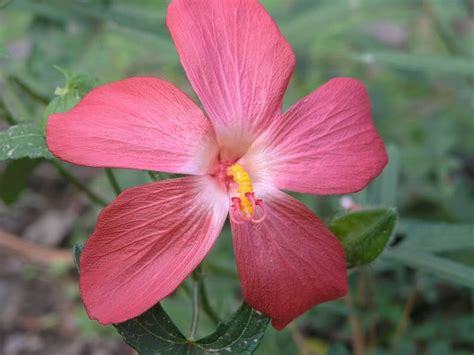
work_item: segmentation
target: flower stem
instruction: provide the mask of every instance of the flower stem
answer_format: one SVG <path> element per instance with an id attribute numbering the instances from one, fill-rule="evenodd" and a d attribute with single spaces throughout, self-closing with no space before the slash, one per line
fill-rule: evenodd
<path id="1" fill-rule="evenodd" d="M 119 184 L 112 169 L 110 168 L 105 168 L 105 171 L 109 182 L 114 191 L 117 196 L 121 193 L 121 189 Z"/>
<path id="2" fill-rule="evenodd" d="M 196 270 L 193 274 L 192 302 L 193 308 L 192 321 L 189 339 L 194 341 L 196 332 L 199 319 L 199 285 L 200 281 L 195 277 Z"/>
<path id="3" fill-rule="evenodd" d="M 198 302 L 204 312 L 212 322 L 216 325 L 221 321 L 217 313 L 212 307 L 210 303 L 205 282 L 205 278 L 206 274 L 203 268 L 203 264 L 200 264 L 194 271 L 191 279 L 193 283 L 192 298 L 193 296 L 193 305 L 195 304 L 194 299 L 194 293 L 196 286 L 197 288 Z"/>
<path id="4" fill-rule="evenodd" d="M 205 313 L 216 326 L 220 321 L 219 317 L 210 304 L 204 280 L 205 276 L 205 272 L 204 272 L 201 264 L 193 271 L 191 280 L 193 284 L 192 291 L 192 296 L 193 312 L 191 329 L 189 339 L 194 340 L 195 335 L 199 319 L 199 315 L 200 305 Z"/>
<path id="5" fill-rule="evenodd" d="M 59 173 L 61 175 L 69 181 L 73 185 L 79 190 L 85 194 L 92 202 L 98 205 L 105 207 L 108 203 L 92 191 L 86 186 L 84 185 L 75 177 L 68 171 L 64 168 L 62 164 L 56 160 L 48 160 L 56 169 Z"/>
<path id="6" fill-rule="evenodd" d="M 200 293 L 200 299 L 202 306 L 203 310 L 212 322 L 216 325 L 216 327 L 220 320 L 219 317 L 210 304 L 204 280 L 200 280 L 202 281 L 199 283 Z"/>

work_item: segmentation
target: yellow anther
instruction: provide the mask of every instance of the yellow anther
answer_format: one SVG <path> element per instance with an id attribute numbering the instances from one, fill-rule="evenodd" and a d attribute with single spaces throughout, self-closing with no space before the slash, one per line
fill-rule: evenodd
<path id="1" fill-rule="evenodd" d="M 236 163 L 229 167 L 227 171 L 228 176 L 232 177 L 235 182 L 238 186 L 237 192 L 239 193 L 239 197 L 241 201 L 241 210 L 245 215 L 254 216 L 254 208 L 252 202 L 247 198 L 246 193 L 253 193 L 253 188 L 252 181 L 250 176 L 244 168 L 240 165 Z"/>

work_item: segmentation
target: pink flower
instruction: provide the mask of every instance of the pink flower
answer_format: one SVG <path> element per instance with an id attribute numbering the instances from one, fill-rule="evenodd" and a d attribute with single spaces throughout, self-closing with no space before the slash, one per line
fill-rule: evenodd
<path id="1" fill-rule="evenodd" d="M 347 78 L 333 79 L 282 113 L 282 99 L 295 64 L 293 51 L 263 7 L 255 0 L 173 0 L 168 8 L 167 23 L 185 71 L 207 114 L 203 113 L 193 101 L 173 85 L 158 78 L 146 77 L 131 78 L 97 87 L 69 112 L 51 115 L 47 125 L 47 141 L 49 148 L 57 157 L 72 163 L 86 166 L 141 169 L 193 175 L 132 188 L 125 191 L 99 215 L 96 228 L 86 245 L 81 258 L 80 290 L 83 301 L 90 317 L 104 324 L 121 322 L 139 315 L 170 294 L 201 262 L 214 244 L 229 212 L 238 271 L 244 298 L 248 304 L 272 318 L 273 326 L 280 329 L 313 306 L 343 296 L 347 289 L 344 251 L 339 242 L 312 212 L 296 199 L 281 191 L 286 190 L 312 194 L 344 194 L 360 190 L 382 171 L 387 159 L 383 143 L 372 123 L 370 102 L 366 89 L 358 81 Z"/>

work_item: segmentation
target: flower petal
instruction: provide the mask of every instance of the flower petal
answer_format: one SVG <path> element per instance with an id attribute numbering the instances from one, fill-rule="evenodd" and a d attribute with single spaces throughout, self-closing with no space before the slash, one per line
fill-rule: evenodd
<path id="1" fill-rule="evenodd" d="M 347 282 L 345 258 L 343 249 L 339 242 L 317 218 L 301 202 L 278 190 L 274 189 L 262 195 L 266 205 L 267 217 L 263 222 L 255 224 L 250 223 L 238 224 L 232 223 L 233 240 L 242 289 L 246 302 L 254 308 L 271 317 L 273 326 L 277 329 L 281 329 L 294 319 L 315 305 L 341 297 L 347 292 Z"/>
<path id="2" fill-rule="evenodd" d="M 280 112 L 282 99 L 295 64 L 293 51 L 280 32 L 276 24 L 263 7 L 257 0 L 205 0 L 173 0 L 168 8 L 167 23 L 182 63 L 189 79 L 215 128 L 221 146 L 230 146 L 237 145 L 245 151 L 255 137 L 267 127 L 272 117 Z"/>
<path id="3" fill-rule="evenodd" d="M 128 168 L 161 171 L 175 173 L 201 174 L 206 172 L 217 152 L 213 128 L 208 120 L 192 100 L 171 84 L 157 78 L 147 77 L 135 77 L 107 84 L 92 90 L 81 102 L 68 112 L 50 115 L 47 125 L 46 134 L 48 147 L 52 153 L 61 159 L 75 164 L 98 167 Z"/>
<path id="4" fill-rule="evenodd" d="M 98 218 L 96 229 L 86 244 L 80 260 L 80 284 L 81 296 L 90 318 L 97 320 L 102 324 L 118 323 L 139 315 L 170 294 L 205 257 L 219 234 L 227 215 L 228 205 L 226 194 L 208 177 L 201 176 L 162 181 L 126 190 L 110 205 L 102 211 Z"/>
<path id="5" fill-rule="evenodd" d="M 373 124 L 372 120 L 370 100 L 366 89 L 360 82 L 349 78 L 338 78 L 330 81 L 308 96 L 298 102 L 273 124 L 268 131 L 257 140 L 250 150 L 249 157 L 261 161 L 259 169 L 272 179 L 274 184 L 282 189 L 315 194 L 341 194 L 354 192 L 362 189 L 373 179 L 380 174 L 387 162 L 387 157 L 384 145 Z"/>

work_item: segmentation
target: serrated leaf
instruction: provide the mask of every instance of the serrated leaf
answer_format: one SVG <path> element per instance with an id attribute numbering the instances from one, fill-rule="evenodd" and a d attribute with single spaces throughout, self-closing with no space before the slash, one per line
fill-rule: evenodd
<path id="1" fill-rule="evenodd" d="M 229 320 L 220 324 L 215 332 L 197 341 L 188 340 L 175 325 L 163 308 L 158 304 L 140 316 L 114 326 L 125 341 L 141 355 L 174 354 L 231 354 L 251 354 L 257 349 L 269 323 L 270 318 L 254 310 L 243 302 L 240 307 Z M 79 263 L 84 244 L 80 242 L 74 246 L 73 253 L 75 264 L 79 271 Z"/>
<path id="2" fill-rule="evenodd" d="M 269 323 L 270 318 L 254 310 L 246 304 L 244 302 L 229 321 L 220 324 L 216 332 L 196 342 L 195 346 L 203 350 L 202 354 L 214 353 L 212 354 L 229 352 L 239 354 L 251 354 L 255 351 L 259 344 Z"/>
<path id="3" fill-rule="evenodd" d="M 362 54 L 358 54 L 355 58 L 358 60 L 368 63 L 378 63 L 393 66 L 402 69 L 438 73 L 443 73 L 465 75 L 474 75 L 474 66 L 470 58 L 444 56 L 427 54 L 422 54 L 406 53 L 394 51 L 378 51 Z"/>
<path id="4" fill-rule="evenodd" d="M 44 135 L 36 123 L 23 123 L 11 127 L 4 131 L 0 132 L 0 160 L 27 158 L 53 158 L 47 148 Z"/>
<path id="5" fill-rule="evenodd" d="M 0 177 L 0 199 L 7 205 L 14 203 L 26 186 L 29 178 L 31 174 L 38 164 L 41 163 L 42 159 L 31 159 L 26 158 L 10 161 L 3 172 Z"/>
<path id="6" fill-rule="evenodd" d="M 330 230 L 336 235 L 343 245 L 346 253 L 347 267 L 349 268 L 370 263 L 381 253 L 391 236 L 397 219 L 397 213 L 392 209 L 375 209 L 373 210 L 366 210 L 350 213 L 334 220 L 330 225 Z"/>
<path id="7" fill-rule="evenodd" d="M 470 288 L 474 288 L 474 268 L 446 258 L 437 256 L 431 253 L 399 248 L 399 250 L 384 254 L 384 258 L 393 260 L 412 268 L 431 273 L 435 276 L 446 280 L 450 282 L 454 282 Z"/>
<path id="8" fill-rule="evenodd" d="M 228 322 L 222 323 L 214 333 L 204 338 L 194 342 L 186 339 L 173 323 L 162 307 L 158 304 L 141 316 L 126 322 L 115 325 L 124 340 L 142 355 L 165 354 L 220 354 L 224 353 L 241 354 L 252 354 L 260 343 L 269 322 L 269 318 L 255 311 L 244 303 Z"/>

